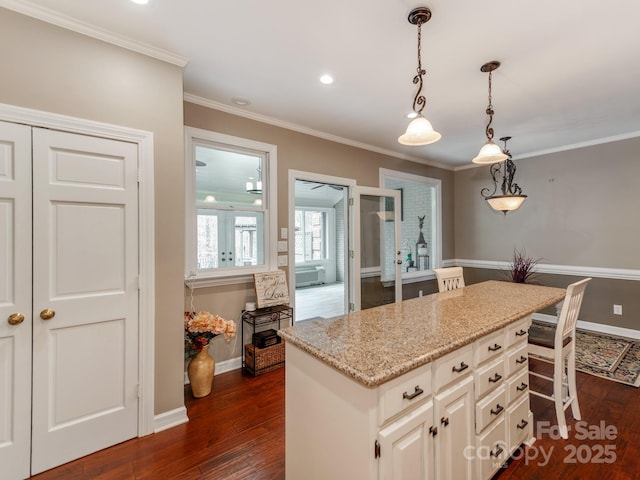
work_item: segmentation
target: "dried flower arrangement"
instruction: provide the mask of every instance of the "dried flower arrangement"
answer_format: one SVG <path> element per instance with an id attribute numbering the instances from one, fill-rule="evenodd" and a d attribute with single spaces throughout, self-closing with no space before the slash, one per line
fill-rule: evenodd
<path id="1" fill-rule="evenodd" d="M 185 356 L 188 360 L 208 345 L 211 339 L 218 335 L 224 334 L 226 340 L 228 343 L 235 334 L 237 330 L 235 322 L 231 320 L 227 320 L 216 314 L 214 315 L 207 311 L 200 311 L 197 315 L 193 312 L 185 312 L 184 322 L 185 340 Z"/>

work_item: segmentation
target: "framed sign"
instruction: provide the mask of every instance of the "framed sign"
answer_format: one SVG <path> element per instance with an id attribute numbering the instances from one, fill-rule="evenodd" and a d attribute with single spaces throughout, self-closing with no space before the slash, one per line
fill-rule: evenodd
<path id="1" fill-rule="evenodd" d="M 289 304 L 289 292 L 286 279 L 285 272 L 281 270 L 277 270 L 272 272 L 254 274 L 254 284 L 256 296 L 256 303 L 258 308 Z"/>

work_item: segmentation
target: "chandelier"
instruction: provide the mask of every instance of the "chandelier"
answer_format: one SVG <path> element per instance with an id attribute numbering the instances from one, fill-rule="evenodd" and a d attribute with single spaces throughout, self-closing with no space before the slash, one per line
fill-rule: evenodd
<path id="1" fill-rule="evenodd" d="M 488 105 L 486 109 L 487 116 L 489 117 L 485 132 L 487 141 L 478 154 L 472 161 L 473 163 L 480 164 L 492 164 L 504 161 L 507 159 L 507 155 L 503 153 L 499 146 L 493 142 L 494 129 L 491 127 L 494 113 L 492 102 L 492 72 L 500 66 L 500 62 L 496 61 L 491 61 L 481 66 L 481 71 L 485 73 L 489 72 L 488 81 Z"/>
<path id="2" fill-rule="evenodd" d="M 413 102 L 413 110 L 416 116 L 409 124 L 405 133 L 397 139 L 400 144 L 412 146 L 418 146 L 430 144 L 437 141 L 441 138 L 441 134 L 435 131 L 430 122 L 421 114 L 426 104 L 426 97 L 422 95 L 423 81 L 423 77 L 427 72 L 422 68 L 421 57 L 421 26 L 431 18 L 431 12 L 429 8 L 425 7 L 419 7 L 412 10 L 408 17 L 408 21 L 412 24 L 418 26 L 418 46 L 417 50 L 418 54 L 418 62 L 417 73 L 413 79 L 413 84 L 418 84 L 418 89 Z"/>
<path id="3" fill-rule="evenodd" d="M 507 142 L 512 137 L 506 136 L 499 139 L 504 142 L 504 149 L 501 151 L 507 159 L 503 162 L 491 164 L 490 171 L 494 184 L 493 191 L 489 194 L 489 188 L 483 188 L 480 193 L 493 209 L 497 211 L 501 211 L 506 215 L 507 212 L 517 210 L 528 196 L 522 194 L 522 190 L 520 186 L 513 181 L 515 176 L 516 168 L 511 155 L 507 148 Z M 501 194 L 496 195 L 498 188 L 498 179 L 502 173 Z"/>

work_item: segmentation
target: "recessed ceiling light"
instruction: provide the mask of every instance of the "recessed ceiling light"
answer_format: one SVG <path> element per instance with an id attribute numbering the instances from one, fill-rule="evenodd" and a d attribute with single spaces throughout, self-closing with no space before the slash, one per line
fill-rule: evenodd
<path id="1" fill-rule="evenodd" d="M 320 82 L 326 85 L 329 85 L 333 83 L 334 81 L 333 77 L 332 76 L 328 74 L 325 74 L 320 77 Z"/>
<path id="2" fill-rule="evenodd" d="M 137 4 L 144 5 L 149 3 L 149 0 L 131 0 L 132 2 Z"/>
<path id="3" fill-rule="evenodd" d="M 238 97 L 233 97 L 231 100 L 234 105 L 243 107 L 248 106 L 252 103 L 248 100 L 249 99 Z"/>

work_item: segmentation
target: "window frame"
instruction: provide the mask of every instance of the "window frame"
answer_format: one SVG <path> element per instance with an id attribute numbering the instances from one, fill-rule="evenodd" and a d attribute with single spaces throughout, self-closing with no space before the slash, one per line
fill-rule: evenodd
<path id="1" fill-rule="evenodd" d="M 427 279 L 434 278 L 433 268 L 438 268 L 442 266 L 442 182 L 440 179 L 388 169 L 379 168 L 379 184 L 381 188 L 392 188 L 386 186 L 386 179 L 390 180 L 414 183 L 435 189 L 434 198 L 435 203 L 434 207 L 435 213 L 433 221 L 435 229 L 433 251 L 433 258 L 430 259 L 430 268 L 426 270 L 410 272 L 403 271 L 402 274 L 403 283 L 410 283 L 420 281 Z"/>
<path id="2" fill-rule="evenodd" d="M 332 261 L 335 256 L 335 242 L 330 241 L 331 238 L 335 238 L 335 209 L 327 207 L 303 206 L 296 206 L 294 209 L 294 216 L 296 211 L 304 211 L 321 212 L 325 215 L 323 230 L 323 241 L 325 253 L 325 258 L 298 262 L 295 257 L 295 237 L 296 233 L 294 230 L 294 265 L 299 267 L 319 265 Z"/>
<path id="3" fill-rule="evenodd" d="M 271 271 L 277 268 L 277 146 L 266 143 L 192 127 L 185 127 L 185 243 L 185 280 L 189 280 L 190 287 L 199 288 L 221 285 L 248 283 L 253 282 L 253 274 Z M 264 214 L 264 265 L 227 267 L 219 271 L 214 270 L 198 271 L 197 266 L 197 214 L 199 207 L 196 203 L 196 181 L 195 146 L 205 143 L 217 144 L 231 150 L 252 150 L 264 153 L 266 166 L 263 163 L 263 200 L 265 204 L 261 210 Z M 219 209 L 238 213 L 251 211 L 246 209 L 223 207 Z"/>

